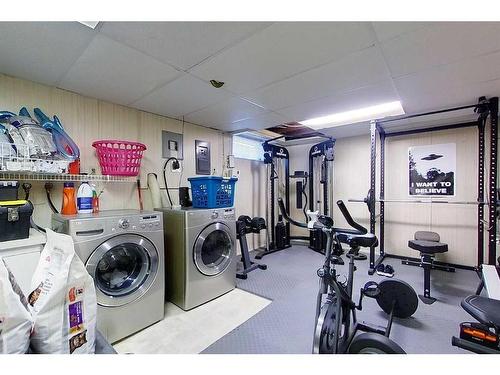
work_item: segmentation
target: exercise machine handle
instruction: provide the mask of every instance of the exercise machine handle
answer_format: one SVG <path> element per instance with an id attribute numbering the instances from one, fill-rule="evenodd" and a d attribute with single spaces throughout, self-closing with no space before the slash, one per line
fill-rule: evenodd
<path id="1" fill-rule="evenodd" d="M 354 228 L 362 234 L 367 234 L 368 230 L 364 227 L 356 222 L 354 220 L 345 205 L 342 200 L 337 200 L 337 205 L 342 213 L 347 222 L 350 226 Z"/>
<path id="2" fill-rule="evenodd" d="M 285 220 L 296 226 L 303 228 L 308 228 L 307 224 L 299 222 L 289 217 L 288 213 L 286 211 L 282 198 L 278 198 L 278 205 L 282 215 Z"/>

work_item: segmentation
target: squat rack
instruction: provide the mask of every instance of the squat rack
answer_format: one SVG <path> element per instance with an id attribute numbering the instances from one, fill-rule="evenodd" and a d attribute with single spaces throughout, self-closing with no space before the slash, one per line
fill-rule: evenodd
<path id="1" fill-rule="evenodd" d="M 465 204 L 478 204 L 477 229 L 477 258 L 476 271 L 483 263 L 496 264 L 496 238 L 497 180 L 498 112 L 498 96 L 487 99 L 481 96 L 477 104 L 463 106 L 416 114 L 390 118 L 383 120 L 373 120 L 370 125 L 371 135 L 370 189 L 367 197 L 363 200 L 350 200 L 354 201 L 364 201 L 368 206 L 370 214 L 370 232 L 375 234 L 377 216 L 379 220 L 379 256 L 375 260 L 375 247 L 370 248 L 370 267 L 368 272 L 371 276 L 385 257 L 402 258 L 400 256 L 385 253 L 384 242 L 384 228 L 385 203 L 392 200 L 385 200 L 384 192 L 385 178 L 385 140 L 389 137 L 476 126 L 478 127 L 478 151 L 477 202 L 459 202 Z M 391 133 L 384 131 L 383 124 L 396 121 L 448 112 L 470 109 L 478 113 L 478 121 L 440 126 L 431 126 L 427 128 L 392 132 Z M 485 134 L 486 122 L 488 115 L 490 119 L 490 134 L 489 157 L 488 200 L 484 202 L 485 196 L 484 192 L 485 174 L 484 164 L 485 160 Z M 376 156 L 377 134 L 380 140 L 380 199 L 376 199 Z M 488 256 L 485 263 L 484 256 L 485 245 L 484 240 L 484 215 L 485 205 L 488 205 Z M 380 202 L 380 214 L 376 215 L 376 201 Z M 459 265 L 452 265 L 458 268 L 471 268 Z M 446 263 L 434 262 L 438 264 L 449 265 Z"/>

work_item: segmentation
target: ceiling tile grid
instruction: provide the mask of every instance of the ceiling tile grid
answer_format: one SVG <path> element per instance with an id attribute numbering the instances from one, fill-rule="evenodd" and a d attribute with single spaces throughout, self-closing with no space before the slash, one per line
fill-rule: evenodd
<path id="1" fill-rule="evenodd" d="M 479 95 L 498 96 L 500 92 L 500 31 L 500 22 L 280 22 L 276 23 L 254 22 L 101 22 L 95 31 L 75 22 L 0 22 L 0 73 L 6 74 L 70 90 L 81 94 L 175 118 L 185 116 L 187 121 L 228 131 L 271 126 L 281 122 L 296 121 L 400 99 L 406 112 L 411 113 L 470 103 L 476 100 Z M 336 134 L 352 134 L 358 131 L 366 131 L 366 126 L 360 124 L 331 130 Z M 216 89 L 208 83 L 212 79 L 226 82 L 222 89 Z"/>
<path id="2" fill-rule="evenodd" d="M 346 57 L 328 64 L 307 71 L 250 93 L 245 94 L 244 96 L 272 110 L 299 104 L 303 102 L 371 85 L 375 83 L 390 79 L 383 57 L 378 47 L 370 47 L 351 54 Z"/>
<path id="3" fill-rule="evenodd" d="M 259 22 L 103 22 L 100 28 L 100 32 L 117 41 L 182 70 L 187 70 L 223 49 L 238 42 L 251 35 L 271 25 L 271 23 Z"/>
<path id="4" fill-rule="evenodd" d="M 242 99 L 235 97 L 229 99 L 217 104 L 189 114 L 185 116 L 185 120 L 192 123 L 205 125 L 211 127 L 219 127 L 223 124 L 228 124 L 254 117 L 267 111 L 262 108 Z"/>
<path id="5" fill-rule="evenodd" d="M 49 85 L 56 85 L 63 76 L 84 51 L 96 33 L 87 27 L 75 22 L 0 22 L 0 68 L 0 72 L 10 75 Z"/>
<path id="6" fill-rule="evenodd" d="M 494 22 L 477 23 L 473 22 L 443 22 L 428 28 L 419 29 L 413 32 L 404 34 L 397 38 L 381 43 L 381 47 L 393 77 L 397 77 L 417 72 L 430 67 L 452 63 L 464 59 L 500 50 L 500 40 L 497 36 L 500 32 L 500 23 Z"/>
<path id="7" fill-rule="evenodd" d="M 293 118 L 298 122 L 316 117 L 323 116 L 338 112 L 353 110 L 381 103 L 400 100 L 398 94 L 394 88 L 393 83 L 389 80 L 383 82 L 331 96 L 285 108 L 279 109 L 276 112 L 289 118 Z"/>
<path id="8" fill-rule="evenodd" d="M 142 97 L 159 86 L 178 77 L 181 73 L 173 68 L 135 50 L 101 35 L 97 35 L 92 41 L 84 52 L 59 83 L 59 87 L 99 99 L 110 100 L 119 104 L 127 105 Z"/>
<path id="9" fill-rule="evenodd" d="M 228 90 L 240 94 L 247 92 L 284 79 L 317 66 L 339 59 L 351 53 L 373 45 L 375 41 L 375 36 L 368 24 L 355 22 L 343 23 L 315 22 L 284 22 L 276 23 L 236 45 L 224 51 L 192 69 L 191 73 L 205 80 L 214 79 L 224 81 Z"/>
<path id="10" fill-rule="evenodd" d="M 208 83 L 202 80 L 188 74 L 183 74 L 182 76 L 167 84 L 151 92 L 144 97 L 133 103 L 131 105 L 149 112 L 166 115 L 173 117 L 179 117 L 202 109 L 230 98 L 231 94 L 222 89 L 216 89 Z"/>

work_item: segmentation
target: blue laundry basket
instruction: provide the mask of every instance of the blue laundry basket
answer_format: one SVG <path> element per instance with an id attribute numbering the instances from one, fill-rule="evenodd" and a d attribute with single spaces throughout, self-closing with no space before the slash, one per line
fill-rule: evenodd
<path id="1" fill-rule="evenodd" d="M 219 208 L 232 207 L 234 204 L 235 188 L 235 184 L 238 179 L 233 177 L 231 178 L 224 178 L 216 176 L 208 176 L 204 177 L 192 177 L 187 179 L 191 185 L 193 208 Z"/>

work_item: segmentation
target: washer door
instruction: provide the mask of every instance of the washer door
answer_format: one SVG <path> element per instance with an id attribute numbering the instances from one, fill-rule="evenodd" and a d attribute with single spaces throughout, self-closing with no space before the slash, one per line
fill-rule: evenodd
<path id="1" fill-rule="evenodd" d="M 112 238 L 103 243 L 92 253 L 86 264 L 87 270 L 94 280 L 98 304 L 104 306 L 120 306 L 132 302 L 145 294 L 155 279 L 158 268 L 158 252 L 152 243 L 142 236 L 131 234 L 123 234 Z"/>
<path id="2" fill-rule="evenodd" d="M 194 246 L 194 262 L 199 271 L 205 275 L 210 276 L 214 276 L 223 272 L 230 264 L 233 256 L 234 248 L 234 241 L 232 237 L 230 228 L 225 224 L 217 222 L 209 225 L 201 231 L 196 240 Z"/>

